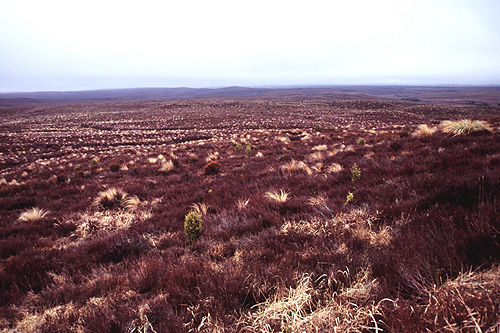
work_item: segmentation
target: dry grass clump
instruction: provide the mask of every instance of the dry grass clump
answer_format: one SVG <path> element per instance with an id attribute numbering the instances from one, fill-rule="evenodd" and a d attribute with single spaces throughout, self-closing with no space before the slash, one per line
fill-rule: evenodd
<path id="1" fill-rule="evenodd" d="M 174 164 L 172 160 L 167 160 L 169 161 L 162 162 L 162 163 L 159 169 L 160 172 L 164 172 L 167 173 L 173 170 L 174 168 Z"/>
<path id="2" fill-rule="evenodd" d="M 326 204 L 327 200 L 327 198 L 321 195 L 314 197 L 310 197 L 308 200 L 308 204 L 312 206 L 321 206 Z"/>
<path id="3" fill-rule="evenodd" d="M 309 175 L 313 174 L 311 169 L 306 163 L 302 161 L 298 161 L 294 159 L 291 160 L 291 161 L 281 166 L 281 169 L 283 173 L 291 173 L 299 171 L 302 171 Z"/>
<path id="4" fill-rule="evenodd" d="M 190 206 L 191 210 L 202 216 L 202 217 L 207 215 L 208 207 L 205 203 L 196 203 Z"/>
<path id="5" fill-rule="evenodd" d="M 255 306 L 257 310 L 248 314 L 242 318 L 242 322 L 247 324 L 243 326 L 245 332 L 360 332 L 375 329 L 375 332 L 382 331 L 376 318 L 381 316 L 380 303 L 376 304 L 371 298 L 378 286 L 377 280 L 368 280 L 368 272 L 362 272 L 354 277 L 350 277 L 347 269 L 346 274 L 347 284 L 339 286 L 339 290 L 332 297 L 322 298 L 319 291 L 314 288 L 314 282 L 308 274 L 301 278 L 296 287 L 288 290 L 279 290 L 274 297 Z"/>
<path id="6" fill-rule="evenodd" d="M 341 171 L 342 171 L 342 166 L 340 164 L 336 163 L 332 163 L 331 165 L 326 168 L 328 169 L 326 169 L 328 173 L 337 173 Z"/>
<path id="7" fill-rule="evenodd" d="M 315 152 L 310 155 L 309 156 L 310 160 L 315 161 L 320 161 L 324 159 L 324 156 L 322 152 L 321 151 L 317 151 Z"/>
<path id="8" fill-rule="evenodd" d="M 492 127 L 486 122 L 484 121 L 464 119 L 463 120 L 451 121 L 443 121 L 440 125 L 443 131 L 443 132 L 456 135 L 467 135 L 473 132 L 478 131 L 486 130 L 492 132 Z"/>
<path id="9" fill-rule="evenodd" d="M 408 331 L 457 332 L 497 332 L 500 328 L 500 314 L 498 310 L 500 306 L 500 266 L 496 266 L 486 271 L 481 271 L 463 273 L 453 280 L 446 281 L 441 287 L 432 286 L 423 291 L 419 305 L 409 304 L 404 301 L 397 301 L 392 304 L 385 304 L 384 309 L 387 325 L 391 330 L 400 332 Z"/>
<path id="10" fill-rule="evenodd" d="M 208 156 L 207 156 L 205 161 L 208 163 L 208 162 L 217 160 L 219 157 L 219 152 L 211 152 L 213 153 L 209 153 Z"/>
<path id="11" fill-rule="evenodd" d="M 132 196 L 128 195 L 123 199 L 122 203 L 123 205 L 123 209 L 127 212 L 131 213 L 137 211 L 138 208 L 141 202 L 139 198 L 137 196 L 133 195 Z"/>
<path id="12" fill-rule="evenodd" d="M 19 219 L 20 221 L 29 222 L 34 222 L 40 220 L 44 218 L 49 214 L 48 210 L 41 209 L 37 207 L 36 207 L 29 209 L 20 214 Z"/>
<path id="13" fill-rule="evenodd" d="M 326 151 L 327 149 L 327 145 L 323 144 L 324 145 L 318 145 L 313 147 L 312 150 L 317 151 Z"/>
<path id="14" fill-rule="evenodd" d="M 435 127 L 429 127 L 428 125 L 424 124 L 419 124 L 416 129 L 412 134 L 412 136 L 422 137 L 423 136 L 428 136 L 434 134 L 437 130 L 437 128 Z"/>
<path id="15" fill-rule="evenodd" d="M 248 204 L 250 200 L 249 198 L 245 199 L 239 199 L 236 201 L 236 205 L 238 209 L 238 210 L 242 210 L 246 207 L 247 207 Z"/>
<path id="16" fill-rule="evenodd" d="M 97 208 L 102 209 L 107 209 L 124 208 L 128 194 L 121 189 L 117 188 L 111 188 L 104 191 L 99 192 L 97 196 L 94 200 L 92 205 Z"/>
<path id="17" fill-rule="evenodd" d="M 286 290 L 276 294 L 273 298 L 263 303 L 257 305 L 258 309 L 257 311 L 248 315 L 247 320 L 251 323 L 244 329 L 254 332 L 269 332 L 282 331 L 299 332 L 306 324 L 308 315 L 313 311 L 313 290 L 310 276 L 305 276 L 298 282 L 298 286 L 294 289 Z"/>
<path id="18" fill-rule="evenodd" d="M 279 203 L 284 203 L 289 200 L 290 195 L 287 191 L 281 190 L 279 191 L 272 191 L 266 192 L 264 196 L 268 199 Z"/>

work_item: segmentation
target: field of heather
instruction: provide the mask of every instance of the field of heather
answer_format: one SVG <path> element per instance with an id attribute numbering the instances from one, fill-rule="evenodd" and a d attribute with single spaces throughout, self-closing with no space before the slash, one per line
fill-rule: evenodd
<path id="1" fill-rule="evenodd" d="M 306 99 L 145 101 L 0 108 L 0 329 L 4 331 L 39 332 L 498 332 L 500 325 L 500 105 L 440 106 L 388 100 L 332 100 L 310 98 Z"/>

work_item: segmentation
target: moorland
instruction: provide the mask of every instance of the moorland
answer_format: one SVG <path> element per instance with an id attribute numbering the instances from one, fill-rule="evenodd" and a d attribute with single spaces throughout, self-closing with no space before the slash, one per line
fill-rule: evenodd
<path id="1" fill-rule="evenodd" d="M 388 88 L 385 94 L 367 91 L 266 92 L 250 95 L 225 91 L 222 96 L 129 100 L 48 102 L 28 100 L 21 96 L 4 97 L 0 113 L 0 327 L 3 331 L 38 332 L 400 332 L 497 332 L 500 326 L 500 105 L 500 96 L 494 88 L 451 88 L 421 89 L 417 101 L 415 88 L 408 88 L 403 95 Z M 200 224 L 197 232 L 186 231 L 187 215 Z"/>

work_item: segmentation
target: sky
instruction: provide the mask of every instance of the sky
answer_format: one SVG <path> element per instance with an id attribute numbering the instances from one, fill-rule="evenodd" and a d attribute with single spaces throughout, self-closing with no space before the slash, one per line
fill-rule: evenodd
<path id="1" fill-rule="evenodd" d="M 51 0 L 0 0 L 0 92 L 74 90 L 145 87 L 194 87 L 300 85 L 500 85 L 500 0 L 332 0 L 328 1 L 234 0 L 117 1 L 109 0 L 65 1 Z"/>

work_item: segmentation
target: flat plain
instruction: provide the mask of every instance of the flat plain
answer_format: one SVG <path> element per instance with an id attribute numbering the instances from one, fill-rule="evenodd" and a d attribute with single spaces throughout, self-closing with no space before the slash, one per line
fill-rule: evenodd
<path id="1" fill-rule="evenodd" d="M 0 116 L 0 329 L 27 332 L 234 332 L 445 332 L 468 331 L 497 332 L 500 324 L 500 224 L 498 216 L 500 193 L 500 95 L 497 88 L 362 88 L 328 90 L 262 90 L 226 89 L 220 96 L 207 91 L 186 97 L 127 100 L 116 96 L 107 101 L 74 97 L 55 100 L 54 95 L 36 100 L 14 95 L 1 99 Z M 193 210 L 201 219 L 201 237 L 192 240 L 185 235 L 185 216 Z M 449 130 L 453 121 L 475 120 L 478 127 L 462 132 Z"/>

